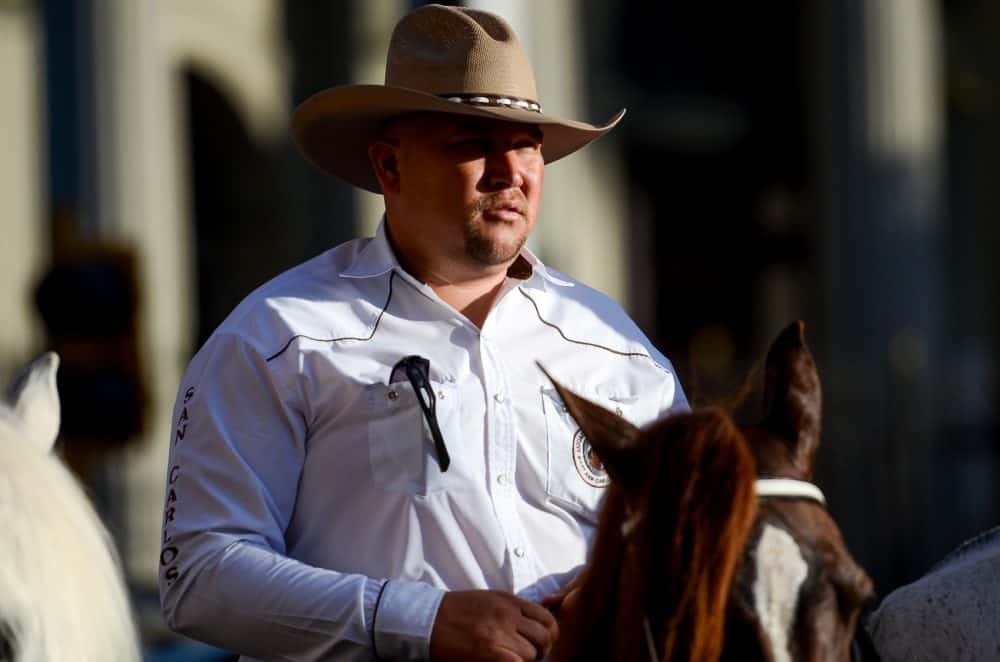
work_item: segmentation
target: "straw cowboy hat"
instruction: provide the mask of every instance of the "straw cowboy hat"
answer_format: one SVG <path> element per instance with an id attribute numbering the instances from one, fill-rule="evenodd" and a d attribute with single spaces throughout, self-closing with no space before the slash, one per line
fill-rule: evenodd
<path id="1" fill-rule="evenodd" d="M 482 117 L 538 125 L 543 133 L 542 155 L 550 163 L 579 149 L 613 128 L 624 114 L 624 109 L 602 127 L 546 115 L 539 104 L 532 67 L 509 24 L 497 15 L 478 10 L 430 4 L 403 17 L 394 30 L 388 50 L 384 85 L 353 85 L 330 88 L 311 96 L 294 111 L 291 122 L 292 137 L 307 159 L 322 170 L 372 192 L 381 192 L 368 158 L 368 144 L 378 138 L 386 120 L 409 112 L 425 111 Z"/>

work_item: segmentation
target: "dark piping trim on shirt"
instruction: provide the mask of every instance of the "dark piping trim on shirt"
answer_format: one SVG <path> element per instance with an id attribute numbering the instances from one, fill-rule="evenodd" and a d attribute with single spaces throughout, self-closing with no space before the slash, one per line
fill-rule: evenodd
<path id="1" fill-rule="evenodd" d="M 302 338 L 319 342 L 331 342 L 329 343 L 352 340 L 364 342 L 371 340 L 374 336 L 381 320 L 391 301 L 393 292 L 393 282 L 396 277 L 396 272 L 393 270 L 390 274 L 388 293 L 386 300 L 376 319 L 370 334 L 366 337 L 343 337 L 328 339 L 315 338 L 304 334 L 298 334 L 289 339 L 279 351 L 265 359 L 267 363 L 276 358 L 286 351 L 295 340 Z"/>
<path id="2" fill-rule="evenodd" d="M 570 343 L 601 349 L 620 356 L 645 358 L 656 364 L 655 360 L 647 354 L 639 352 L 625 352 L 613 349 L 603 345 L 572 339 L 568 337 L 559 326 L 544 319 L 541 314 L 538 305 L 534 299 L 525 292 L 522 288 L 518 288 L 518 291 L 531 302 L 538 318 L 543 324 L 556 330 L 563 339 Z"/>

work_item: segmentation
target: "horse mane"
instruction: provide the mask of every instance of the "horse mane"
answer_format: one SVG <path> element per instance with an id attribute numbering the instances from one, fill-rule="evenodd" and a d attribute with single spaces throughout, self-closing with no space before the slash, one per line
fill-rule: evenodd
<path id="1" fill-rule="evenodd" d="M 139 660 L 139 650 L 128 599 L 111 539 L 79 484 L 58 458 L 24 439 L 17 420 L 0 404 L 0 529 L 4 530 L 0 552 L 0 650 L 15 660 L 77 660 L 95 662 L 106 660 Z"/>
<path id="2" fill-rule="evenodd" d="M 643 430 L 638 443 L 642 475 L 638 486 L 610 485 L 586 573 L 577 602 L 580 606 L 563 629 L 576 644 L 567 646 L 565 659 L 598 659 L 639 660 L 646 656 L 643 618 L 648 618 L 665 662 L 717 661 L 722 651 L 729 590 L 756 512 L 755 465 L 745 438 L 723 409 L 707 408 L 692 412 L 672 415 Z M 630 534 L 622 534 L 623 522 L 636 522 Z"/>
<path id="3" fill-rule="evenodd" d="M 654 518 L 659 512 L 659 522 L 651 522 L 645 531 L 656 539 L 647 548 L 664 550 L 664 558 L 646 557 L 645 571 L 631 575 L 648 590 L 653 587 L 652 582 L 642 582 L 643 576 L 662 579 L 660 589 L 655 592 L 656 604 L 666 605 L 673 611 L 665 620 L 664 660 L 691 661 L 716 660 L 721 654 L 729 589 L 756 512 L 755 466 L 746 440 L 727 414 L 717 409 L 706 409 L 675 419 L 667 419 L 657 446 L 662 457 L 656 464 L 659 472 L 642 510 Z M 638 541 L 633 550 L 642 546 Z"/>

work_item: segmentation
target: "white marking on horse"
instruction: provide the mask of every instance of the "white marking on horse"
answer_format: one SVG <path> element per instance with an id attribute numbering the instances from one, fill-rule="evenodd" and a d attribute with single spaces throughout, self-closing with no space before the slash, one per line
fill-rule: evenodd
<path id="1" fill-rule="evenodd" d="M 792 658 L 788 646 L 800 589 L 808 574 L 808 567 L 795 540 L 784 530 L 770 524 L 765 525 L 756 550 L 756 577 L 754 583 L 755 609 L 759 620 L 770 641 L 775 662 L 789 662 Z"/>

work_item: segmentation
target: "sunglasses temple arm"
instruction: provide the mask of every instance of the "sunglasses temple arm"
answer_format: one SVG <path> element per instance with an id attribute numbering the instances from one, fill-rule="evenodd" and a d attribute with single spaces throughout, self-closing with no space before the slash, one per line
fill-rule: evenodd
<path id="1" fill-rule="evenodd" d="M 435 415 L 430 411 L 425 411 L 425 416 L 433 438 L 438 462 L 441 471 L 446 472 L 450 464 L 450 456 L 447 449 Z"/>
<path id="2" fill-rule="evenodd" d="M 411 365 L 406 368 L 407 375 L 416 393 L 435 444 L 435 450 L 440 470 L 445 473 L 450 465 L 450 456 L 447 450 L 437 419 L 434 393 L 424 374 L 418 369 Z M 426 403 L 423 397 L 418 397 L 421 395 L 426 396 Z"/>

